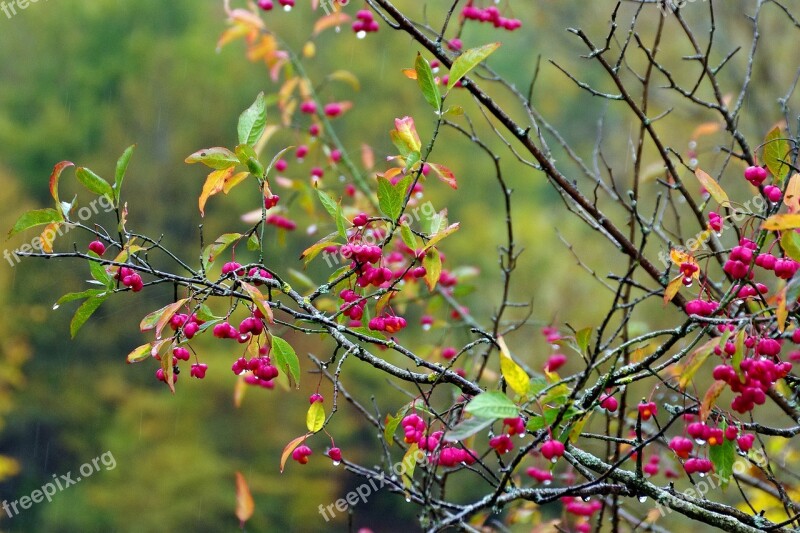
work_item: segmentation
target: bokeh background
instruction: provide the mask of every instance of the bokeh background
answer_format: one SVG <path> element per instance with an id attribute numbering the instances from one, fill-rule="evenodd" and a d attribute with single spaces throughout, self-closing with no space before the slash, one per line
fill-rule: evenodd
<path id="1" fill-rule="evenodd" d="M 348 515 L 326 524 L 316 511 L 361 483 L 320 458 L 326 444 L 321 438 L 307 467 L 291 464 L 282 476 L 277 461 L 284 444 L 304 431 L 305 398 L 317 384 L 311 376 L 299 391 L 249 390 L 240 409 L 233 407 L 233 377 L 227 369 L 231 356 L 218 342 L 199 342 L 211 369 L 203 382 L 182 377 L 174 397 L 153 378 L 154 364 L 125 365 L 125 354 L 146 340 L 138 331 L 139 318 L 170 300 L 170 291 L 158 289 L 111 299 L 72 341 L 68 338 L 72 306 L 52 309 L 61 294 L 82 289 L 89 273 L 77 262 L 28 260 L 13 266 L 3 259 L 0 272 L 0 499 L 14 500 L 105 452 L 113 453 L 117 468 L 102 471 L 11 519 L 0 512 L 1 531 L 235 531 L 234 471 L 241 470 L 247 478 L 257 506 L 247 531 L 334 531 L 367 525 L 377 532 L 414 529 L 413 507 L 386 493 L 379 493 Z M 0 13 L 0 228 L 10 228 L 23 210 L 50 205 L 47 180 L 54 163 L 68 158 L 107 177 L 125 146 L 137 144 L 123 192 L 130 206 L 129 228 L 156 236 L 190 262 L 199 255 L 199 223 L 207 237 L 246 228 L 238 216 L 257 207 L 259 199 L 244 187 L 225 197 L 212 197 L 202 221 L 196 208 L 205 173 L 182 160 L 200 147 L 234 144 L 236 118 L 259 91 L 277 91 L 264 66 L 247 62 L 241 42 L 216 50 L 216 42 L 226 24 L 221 0 L 159 0 L 52 0 L 35 3 L 10 18 Z M 482 136 L 499 151 L 514 198 L 518 247 L 524 248 L 514 286 L 514 299 L 534 304 L 532 317 L 508 341 L 530 368 L 540 368 L 550 351 L 537 332 L 543 324 L 568 322 L 577 329 L 599 324 L 610 296 L 576 262 L 559 233 L 600 276 L 625 268 L 611 246 L 569 214 L 540 174 L 514 161 L 464 94 L 452 99 L 466 108 Z M 540 63 L 533 101 L 591 165 L 597 139 L 622 191 L 629 187 L 631 142 L 636 133 L 622 107 L 586 95 L 547 62 L 551 59 L 598 87 L 612 89 L 599 70 L 579 57 L 586 50 L 565 28 L 579 25 L 601 42 L 614 2 L 525 1 L 512 3 L 513 13 L 525 23 L 521 31 L 499 35 L 504 43 L 491 65 L 523 89 Z M 316 38 L 317 57 L 309 61 L 309 75 L 319 81 L 332 70 L 347 69 L 358 78 L 361 90 L 333 82 L 320 88 L 326 100 L 352 100 L 356 106 L 336 123 L 346 147 L 358 158 L 362 143 L 372 144 L 378 164 L 393 151 L 388 135 L 394 117 L 413 115 L 424 140 L 434 122 L 416 87 L 399 72 L 412 64 L 417 50 L 405 36 L 385 28 L 361 41 L 345 26 L 340 34 L 330 29 Z M 445 131 L 432 158 L 451 167 L 460 181 L 457 193 L 432 179 L 426 189 L 430 199 L 463 228 L 443 246 L 448 266 L 473 265 L 481 275 L 464 280 L 458 294 L 480 320 L 487 321 L 501 297 L 497 247 L 504 237 L 502 204 L 490 162 L 453 131 Z M 780 118 L 775 100 L 787 92 L 795 69 L 776 67 L 787 46 L 764 38 L 754 89 L 742 115 L 743 129 L 758 140 Z M 374 435 L 353 412 L 342 409 L 331 431 L 348 456 L 371 464 L 377 460 Z M 379 376 L 353 364 L 345 384 L 368 398 L 373 393 L 383 413 L 395 411 L 407 400 Z M 298 254 L 317 238 L 305 233 L 308 220 L 284 240 L 271 234 L 267 259 L 276 269 L 299 268 Z M 267 16 L 293 49 L 300 51 L 314 21 L 307 0 L 291 13 L 273 12 Z M 679 108 L 665 119 L 662 132 L 668 145 L 685 154 L 694 129 L 714 116 Z M 749 25 L 742 13 L 749 3 L 736 1 L 718 7 L 722 48 L 749 43 Z M 467 340 L 462 330 L 439 327 L 411 342 L 420 353 Z M 654 305 L 636 319 L 638 330 L 671 323 L 673 310 Z M 492 29 L 471 25 L 461 38 L 469 48 L 499 38 Z M 700 140 L 697 157 L 711 170 L 721 159 L 712 136 Z M 297 353 L 327 356 L 325 345 L 312 338 L 296 338 Z M 740 52 L 720 78 L 736 89 L 745 58 Z M 666 35 L 663 55 L 675 61 L 688 51 L 683 41 Z M 62 179 L 61 197 L 87 199 L 68 170 Z M 655 91 L 652 107 L 662 110 L 680 104 L 672 92 Z M 784 26 L 779 12 L 769 12 L 763 21 L 765 37 Z M 438 2 L 407 1 L 414 14 L 438 11 Z M 60 249 L 86 245 L 87 239 L 76 232 L 61 239 Z M 267 146 L 274 152 L 299 139 L 285 133 Z M 692 21 L 705 18 L 702 2 L 684 10 Z M 644 202 L 652 202 L 658 186 L 653 180 L 643 187 Z M 7 250 L 30 241 L 33 232 L 6 241 Z M 331 272 L 321 263 L 306 273 L 322 280 Z M 288 170 L 301 180 L 314 160 Z M 557 151 L 567 172 L 575 168 Z M 681 66 L 679 77 L 695 71 Z M 496 98 L 512 101 L 500 90 Z"/>

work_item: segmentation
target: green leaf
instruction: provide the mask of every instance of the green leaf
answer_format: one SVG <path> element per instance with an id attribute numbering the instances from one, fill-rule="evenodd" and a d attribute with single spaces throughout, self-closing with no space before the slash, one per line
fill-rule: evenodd
<path id="1" fill-rule="evenodd" d="M 84 167 L 78 167 L 76 170 L 76 176 L 79 182 L 85 186 L 89 191 L 101 196 L 106 196 L 110 201 L 114 201 L 114 191 L 109 183 L 89 169 Z"/>
<path id="2" fill-rule="evenodd" d="M 425 249 L 429 249 L 451 234 L 456 232 L 460 227 L 460 223 L 457 222 L 445 228 L 438 231 L 432 235 L 426 244 Z"/>
<path id="3" fill-rule="evenodd" d="M 416 250 L 419 246 L 418 240 L 411 230 L 407 223 L 402 223 L 400 227 L 401 231 L 401 237 L 403 241 L 407 246 L 413 250 Z"/>
<path id="4" fill-rule="evenodd" d="M 89 264 L 91 274 L 94 279 L 109 288 L 113 288 L 114 284 L 113 278 L 106 272 L 105 268 L 100 262 L 90 261 Z M 100 258 L 95 252 L 89 251 L 87 255 L 99 260 Z"/>
<path id="5" fill-rule="evenodd" d="M 736 454 L 733 440 L 723 439 L 723 444 L 714 446 L 709 446 L 709 457 L 713 464 L 716 472 L 721 480 L 722 487 L 726 488 L 730 480 L 733 473 L 733 467 L 735 462 Z"/>
<path id="6" fill-rule="evenodd" d="M 253 147 L 247 144 L 240 144 L 235 147 L 235 153 L 240 163 L 247 166 L 247 162 L 251 159 L 258 159 L 258 156 Z"/>
<path id="7" fill-rule="evenodd" d="M 93 296 L 89 298 L 78 308 L 73 317 L 70 324 L 70 333 L 72 338 L 74 338 L 80 329 L 91 316 L 108 297 L 108 294 L 104 292 L 102 295 Z"/>
<path id="8" fill-rule="evenodd" d="M 239 161 L 236 155 L 225 147 L 213 147 L 196 151 L 184 160 L 188 164 L 201 163 L 215 170 L 222 170 L 238 165 Z"/>
<path id="9" fill-rule="evenodd" d="M 415 69 L 417 76 L 417 81 L 425 99 L 437 112 L 441 110 L 441 97 L 439 89 L 435 81 L 429 62 L 418 52 L 415 64 Z"/>
<path id="10" fill-rule="evenodd" d="M 496 50 L 501 44 L 498 42 L 485 45 L 480 47 L 467 50 L 458 57 L 453 63 L 450 72 L 447 89 L 449 91 L 460 80 Z"/>
<path id="11" fill-rule="evenodd" d="M 768 169 L 775 177 L 775 185 L 780 186 L 783 181 L 789 173 L 790 169 L 786 164 L 782 162 L 788 160 L 790 148 L 788 142 L 784 137 L 780 127 L 776 127 L 771 130 L 765 139 L 763 157 Z"/>
<path id="12" fill-rule="evenodd" d="M 63 221 L 62 215 L 54 209 L 50 208 L 33 210 L 27 212 L 20 217 L 7 235 L 10 237 L 20 232 L 33 227 Z"/>
<path id="13" fill-rule="evenodd" d="M 68 293 L 62 296 L 54 305 L 54 309 L 56 309 L 65 303 L 81 299 L 92 297 L 101 294 L 105 293 L 106 291 L 102 289 L 90 289 L 80 292 Z"/>
<path id="14" fill-rule="evenodd" d="M 545 428 L 551 426 L 556 419 L 561 407 L 554 407 L 545 410 L 543 416 L 536 416 L 531 418 L 526 426 L 529 431 L 534 432 Z M 577 415 L 583 413 L 583 412 L 570 406 L 565 412 L 564 417 L 561 419 L 565 422 L 573 418 Z"/>
<path id="15" fill-rule="evenodd" d="M 337 246 L 340 244 L 337 239 L 338 233 L 334 232 L 324 237 L 312 245 L 302 252 L 300 258 L 304 261 L 304 265 L 306 265 L 316 257 L 321 251 L 330 246 Z M 336 259 L 335 265 L 339 262 L 338 254 L 334 254 Z M 346 271 L 349 268 L 349 264 L 344 267 Z"/>
<path id="16" fill-rule="evenodd" d="M 319 198 L 325 209 L 330 215 L 336 223 L 338 233 L 343 239 L 347 240 L 347 234 L 346 230 L 348 223 L 344 216 L 341 205 L 336 202 L 326 192 L 319 189 L 316 189 Z"/>
<path id="17" fill-rule="evenodd" d="M 504 393 L 496 391 L 484 392 L 476 396 L 469 402 L 465 408 L 465 412 L 469 413 L 477 417 L 495 419 L 515 417 L 519 415 L 519 409 Z"/>
<path id="18" fill-rule="evenodd" d="M 412 176 L 407 176 L 399 181 L 396 185 L 392 185 L 389 180 L 379 175 L 378 180 L 378 191 L 377 191 L 379 206 L 382 212 L 393 221 L 398 220 L 402 212 L 407 191 L 412 179 Z"/>
<path id="19" fill-rule="evenodd" d="M 156 338 L 160 339 L 162 330 L 169 322 L 171 318 L 181 307 L 185 305 L 188 299 L 184 298 L 163 307 L 145 316 L 140 323 L 140 330 L 144 332 L 155 329 L 156 331 Z"/>
<path id="20" fill-rule="evenodd" d="M 299 360 L 294 350 L 289 343 L 278 337 L 272 336 L 272 346 L 271 355 L 274 359 L 277 366 L 286 373 L 287 369 L 299 387 L 300 369 Z"/>
<path id="21" fill-rule="evenodd" d="M 126 359 L 127 363 L 131 364 L 141 362 L 151 357 L 151 353 L 152 347 L 150 343 L 147 343 L 136 348 L 129 353 Z"/>
<path id="22" fill-rule="evenodd" d="M 115 175 L 115 183 L 113 189 L 115 204 L 118 205 L 121 193 L 121 188 L 127 169 L 131 157 L 136 147 L 135 144 L 128 147 L 117 161 Z"/>
<path id="23" fill-rule="evenodd" d="M 577 344 L 582 352 L 586 352 L 588 350 L 591 337 L 593 331 L 592 328 L 584 328 L 575 334 Z"/>
<path id="24" fill-rule="evenodd" d="M 250 237 L 247 242 L 247 249 L 250 251 L 258 251 L 260 248 L 260 243 L 259 239 L 258 234 L 254 232 Z"/>
<path id="25" fill-rule="evenodd" d="M 208 268 L 216 259 L 219 255 L 233 243 L 242 238 L 242 234 L 236 233 L 229 233 L 219 236 L 213 244 L 206 246 L 202 254 L 202 261 L 205 268 Z"/>
<path id="26" fill-rule="evenodd" d="M 430 291 L 434 290 L 438 282 L 442 272 L 442 263 L 440 254 L 438 250 L 434 248 L 429 248 L 426 252 L 423 261 L 423 266 L 425 267 L 426 271 L 424 279 L 427 286 Z"/>
<path id="27" fill-rule="evenodd" d="M 490 426 L 495 420 L 491 418 L 487 418 L 474 417 L 463 420 L 445 434 L 445 442 L 456 442 L 464 440 Z"/>
<path id="28" fill-rule="evenodd" d="M 308 410 L 306 419 L 307 427 L 310 432 L 315 433 L 321 430 L 325 421 L 325 412 L 323 402 L 317 401 L 310 405 Z"/>
<path id="29" fill-rule="evenodd" d="M 262 135 L 266 127 L 267 109 L 264 93 L 262 91 L 256 98 L 253 104 L 240 115 L 237 129 L 239 142 L 241 144 L 255 145 Z"/>
<path id="30" fill-rule="evenodd" d="M 800 236 L 794 231 L 786 231 L 781 234 L 780 245 L 783 250 L 784 250 L 785 254 L 796 261 L 800 261 Z"/>
<path id="31" fill-rule="evenodd" d="M 392 445 L 393 443 L 393 437 L 402 419 L 402 416 L 397 416 L 387 415 L 385 419 L 384 426 L 384 438 L 387 444 Z"/>

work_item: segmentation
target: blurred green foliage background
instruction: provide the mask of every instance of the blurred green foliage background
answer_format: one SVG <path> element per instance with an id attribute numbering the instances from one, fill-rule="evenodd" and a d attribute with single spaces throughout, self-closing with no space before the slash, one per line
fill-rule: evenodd
<path id="1" fill-rule="evenodd" d="M 249 390 L 240 410 L 233 407 L 232 355 L 219 342 L 200 342 L 210 369 L 204 382 L 181 376 L 175 397 L 153 378 L 154 364 L 125 366 L 124 354 L 144 341 L 137 327 L 140 318 L 170 300 L 171 291 L 157 289 L 111 299 L 71 342 L 68 327 L 72 307 L 50 308 L 61 294 L 80 289 L 89 274 L 76 262 L 26 260 L 19 266 L 0 261 L 0 419 L 0 453 L 15 460 L 0 460 L 0 499 L 14 500 L 109 450 L 118 467 L 103 471 L 11 519 L 0 513 L 0 529 L 7 531 L 231 531 L 236 529 L 234 471 L 245 473 L 257 505 L 247 531 L 347 530 L 347 516 L 326 525 L 317 511 L 361 482 L 334 469 L 322 456 L 327 443 L 318 437 L 309 466 L 289 465 L 285 474 L 278 474 L 278 458 L 284 444 L 304 431 L 305 397 L 316 388 L 315 376 L 307 376 L 300 391 Z M 47 180 L 54 163 L 67 158 L 108 177 L 124 147 L 137 143 L 123 193 L 130 205 L 129 226 L 148 235 L 164 235 L 164 242 L 190 261 L 199 255 L 198 200 L 204 172 L 181 161 L 200 147 L 234 144 L 236 118 L 258 92 L 277 90 L 263 66 L 247 62 L 240 42 L 215 52 L 217 38 L 225 27 L 222 1 L 54 0 L 31 5 L 9 20 L 0 12 L 0 227 L 9 228 L 23 209 L 50 205 Z M 514 286 L 515 301 L 533 301 L 534 315 L 509 341 L 524 362 L 537 370 L 549 353 L 537 332 L 541 324 L 566 321 L 578 328 L 597 325 L 611 295 L 585 274 L 558 237 L 555 227 L 600 275 L 623 268 L 610 245 L 566 213 L 560 199 L 539 174 L 513 161 L 465 95 L 458 94 L 452 101 L 464 106 L 487 141 L 500 152 L 514 198 L 518 246 L 525 248 Z M 608 88 L 602 73 L 577 57 L 586 52 L 564 28 L 579 25 L 602 41 L 612 2 L 513 1 L 514 14 L 525 22 L 522 31 L 498 36 L 491 28 L 470 26 L 462 37 L 468 47 L 500 38 L 504 44 L 491 65 L 525 90 L 540 58 L 541 68 L 534 94 L 538 108 L 590 162 L 598 130 L 622 191 L 629 185 L 629 141 L 635 133 L 620 109 L 582 93 L 545 60 L 553 58 L 589 83 Z M 412 65 L 416 50 L 405 36 L 385 28 L 361 41 L 347 29 L 321 33 L 308 72 L 317 81 L 336 68 L 350 70 L 361 80 L 360 93 L 337 83 L 321 87 L 326 100 L 354 100 L 355 108 L 336 122 L 345 144 L 357 159 L 363 142 L 373 145 L 378 163 L 394 152 L 388 136 L 394 117 L 414 115 L 424 142 L 434 122 L 415 86 L 399 72 Z M 488 321 L 501 293 L 496 248 L 504 237 L 502 206 L 491 162 L 456 133 L 445 131 L 432 158 L 451 167 L 460 181 L 457 193 L 431 179 L 425 189 L 438 209 L 446 207 L 463 228 L 443 246 L 449 267 L 466 263 L 480 268 L 480 288 L 462 295 L 475 316 Z M 413 508 L 383 492 L 355 508 L 351 523 L 380 531 L 405 531 L 414 526 Z M 211 198 L 204 221 L 206 237 L 245 228 L 238 215 L 258 207 L 258 197 L 245 186 L 228 196 Z M 374 436 L 351 410 L 342 408 L 331 430 L 346 456 L 371 464 L 378 459 Z M 790 73 L 764 67 L 776 94 L 756 95 L 746 103 L 744 129 L 759 138 L 779 116 L 772 102 L 787 89 Z M 383 414 L 397 410 L 406 399 L 381 378 L 354 363 L 345 384 L 366 397 L 373 393 Z M 293 49 L 300 50 L 314 20 L 306 0 L 293 13 L 269 13 Z M 272 235 L 267 259 L 276 269 L 299 268 L 298 254 L 317 239 L 298 230 L 283 245 Z M 667 143 L 684 153 L 693 128 L 712 117 L 677 112 L 665 119 Z M 717 15 L 728 24 L 722 39 L 748 41 L 740 2 L 732 2 Z M 416 343 L 421 352 L 467 339 L 446 327 L 436 329 Z M 655 305 L 637 327 L 642 329 L 668 323 L 673 312 Z M 314 338 L 296 338 L 297 353 L 327 356 L 327 345 Z M 62 198 L 86 198 L 67 170 L 62 181 Z M 719 157 L 705 140 L 699 150 L 704 166 L 713 168 Z M 86 238 L 76 232 L 65 237 L 59 247 L 86 246 Z M 665 55 L 674 58 L 686 53 L 685 44 L 664 42 Z M 660 93 L 653 106 L 664 110 L 677 102 L 672 94 Z M 440 6 L 434 2 L 415 2 L 411 11 L 435 13 Z M 268 147 L 275 151 L 297 141 L 286 135 Z M 16 237 L 4 245 L 12 248 L 30 240 L 33 234 Z M 320 280 L 329 273 L 322 263 L 308 272 Z M 654 195 L 657 185 L 649 182 L 642 195 Z M 313 161 L 296 170 L 300 178 Z"/>

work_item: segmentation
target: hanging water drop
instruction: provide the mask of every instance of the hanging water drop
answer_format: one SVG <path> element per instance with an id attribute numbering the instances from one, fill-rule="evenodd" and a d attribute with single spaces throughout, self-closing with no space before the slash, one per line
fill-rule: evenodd
<path id="1" fill-rule="evenodd" d="M 422 327 L 423 331 L 429 331 L 431 329 L 431 325 L 429 324 L 424 324 Z"/>
<path id="2" fill-rule="evenodd" d="M 53 310 L 57 310 L 60 306 L 57 302 L 56 304 L 54 304 L 52 308 Z"/>
<path id="3" fill-rule="evenodd" d="M 333 466 L 339 466 L 341 463 L 341 461 L 332 461 Z"/>
<path id="4" fill-rule="evenodd" d="M 706 473 L 704 472 L 699 472 L 698 475 L 702 478 L 706 476 Z"/>
<path id="5" fill-rule="evenodd" d="M 290 5 L 285 5 L 284 7 L 284 11 L 286 12 L 290 12 L 292 10 L 292 6 Z"/>
<path id="6" fill-rule="evenodd" d="M 366 36 L 366 32 L 362 30 L 363 31 L 359 31 L 356 33 L 356 37 L 359 39 L 364 39 Z"/>
<path id="7" fill-rule="evenodd" d="M 645 503 L 647 500 L 647 496 L 643 495 L 642 495 L 638 497 L 638 501 L 641 503 Z"/>
<path id="8" fill-rule="evenodd" d="M 412 500 L 410 495 L 406 495 L 405 500 L 407 503 L 411 503 L 411 499 Z"/>
<path id="9" fill-rule="evenodd" d="M 591 497 L 589 496 L 582 496 L 581 499 L 585 502 L 589 502 L 591 499 Z"/>

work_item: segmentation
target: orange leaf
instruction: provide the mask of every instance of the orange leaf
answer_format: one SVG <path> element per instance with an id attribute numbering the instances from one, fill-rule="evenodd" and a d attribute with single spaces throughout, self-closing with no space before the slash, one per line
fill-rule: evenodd
<path id="1" fill-rule="evenodd" d="M 57 205 L 56 207 L 60 210 L 59 202 L 58 189 L 58 183 L 60 176 L 64 169 L 69 167 L 74 166 L 74 163 L 67 161 L 62 161 L 54 166 L 53 170 L 51 174 L 49 183 L 51 195 L 52 195 Z"/>
<path id="2" fill-rule="evenodd" d="M 313 33 L 314 37 L 326 29 L 337 26 L 340 26 L 350 21 L 351 17 L 342 12 L 334 12 L 329 15 L 321 17 L 314 25 Z"/>
<path id="3" fill-rule="evenodd" d="M 683 275 L 679 275 L 670 282 L 665 289 L 663 301 L 665 306 L 677 295 L 679 291 L 682 284 Z"/>
<path id="4" fill-rule="evenodd" d="M 361 151 L 362 163 L 365 169 L 370 170 L 374 168 L 375 162 L 374 153 L 371 147 L 366 144 L 362 144 Z"/>
<path id="5" fill-rule="evenodd" d="M 61 225 L 61 223 L 55 222 L 47 225 L 43 231 L 40 237 L 41 241 L 41 248 L 43 252 L 48 253 L 53 253 L 53 243 L 55 238 L 58 234 L 58 229 Z"/>
<path id="6" fill-rule="evenodd" d="M 236 515 L 240 522 L 240 526 L 243 530 L 246 521 L 250 519 L 254 511 L 254 502 L 246 481 L 241 472 L 237 471 L 236 474 L 236 498 L 237 502 L 236 507 Z"/>
<path id="7" fill-rule="evenodd" d="M 434 170 L 440 179 L 454 189 L 458 189 L 456 178 L 452 171 L 448 168 L 442 165 L 430 163 L 428 165 Z"/>
<path id="8" fill-rule="evenodd" d="M 731 204 L 726 193 L 713 177 L 702 170 L 698 168 L 694 173 L 701 184 L 716 202 L 723 206 L 727 206 Z"/>
<path id="9" fill-rule="evenodd" d="M 795 229 L 800 228 L 800 213 L 792 213 L 790 214 L 780 214 L 774 215 L 766 219 L 762 224 L 762 229 L 771 231 L 780 230 Z"/>
<path id="10" fill-rule="evenodd" d="M 702 401 L 699 414 L 701 422 L 705 422 L 716 401 L 726 386 L 726 383 L 722 381 L 714 381 L 707 391 Z"/>
<path id="11" fill-rule="evenodd" d="M 417 74 L 415 69 L 407 68 L 402 70 L 403 75 L 412 80 L 417 80 Z"/>
<path id="12" fill-rule="evenodd" d="M 240 283 L 242 287 L 249 295 L 256 306 L 261 312 L 270 324 L 274 324 L 274 320 L 273 313 L 269 304 L 269 302 L 260 291 L 258 288 L 248 283 L 242 281 Z"/>
<path id="13" fill-rule="evenodd" d="M 308 436 L 312 435 L 312 433 L 307 433 L 303 435 L 294 439 L 287 444 L 282 453 L 280 467 L 280 472 L 282 473 L 285 467 L 285 464 L 291 454 Z"/>
<path id="14" fill-rule="evenodd" d="M 691 139 L 696 140 L 701 136 L 710 135 L 720 131 L 722 125 L 718 122 L 708 122 L 700 124 L 696 127 L 691 136 Z"/>

